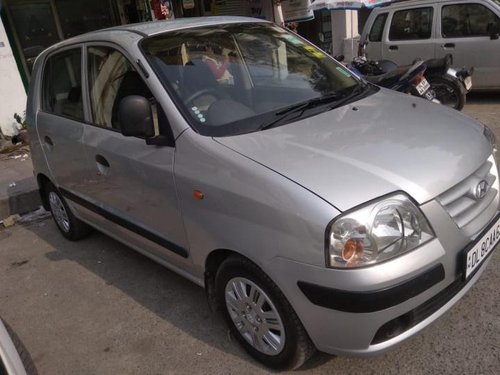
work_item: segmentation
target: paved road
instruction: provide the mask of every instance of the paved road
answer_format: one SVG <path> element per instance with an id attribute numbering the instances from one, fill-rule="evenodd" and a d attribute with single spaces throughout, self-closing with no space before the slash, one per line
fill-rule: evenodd
<path id="1" fill-rule="evenodd" d="M 231 338 L 220 317 L 208 311 L 203 290 L 104 235 L 97 233 L 78 243 L 71 243 L 61 238 L 51 219 L 0 231 L 0 315 L 9 322 L 30 352 L 41 374 L 245 374 L 266 373 L 264 369 L 248 357 Z M 496 249 L 483 276 L 466 296 L 447 314 L 421 334 L 389 354 L 369 359 L 339 358 L 318 354 L 298 373 L 345 374 L 500 374 L 500 249 Z M 465 111 L 487 123 L 500 135 L 500 95 L 475 95 Z"/>

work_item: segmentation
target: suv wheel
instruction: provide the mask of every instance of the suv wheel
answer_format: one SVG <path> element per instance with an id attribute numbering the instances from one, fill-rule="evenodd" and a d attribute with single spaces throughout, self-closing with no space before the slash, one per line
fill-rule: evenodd
<path id="1" fill-rule="evenodd" d="M 295 369 L 304 364 L 314 353 L 315 349 L 299 319 L 291 306 L 274 282 L 256 265 L 244 258 L 237 256 L 232 256 L 223 262 L 216 274 L 216 290 L 218 303 L 233 335 L 250 355 L 265 365 L 275 369 Z"/>
<path id="2" fill-rule="evenodd" d="M 66 202 L 60 193 L 54 185 L 48 183 L 46 187 L 47 201 L 48 201 L 53 218 L 60 232 L 68 239 L 74 241 L 78 240 L 86 236 L 90 231 L 90 227 L 86 224 L 74 216 Z"/>

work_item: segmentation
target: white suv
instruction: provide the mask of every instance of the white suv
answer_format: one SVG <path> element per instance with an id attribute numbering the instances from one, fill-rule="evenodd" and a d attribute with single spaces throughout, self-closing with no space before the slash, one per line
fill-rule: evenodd
<path id="1" fill-rule="evenodd" d="M 398 64 L 409 64 L 416 58 L 428 59 L 444 57 L 448 53 L 452 54 L 454 67 L 474 67 L 473 89 L 490 90 L 500 90 L 500 0 L 420 0 L 416 1 L 406 1 L 375 9 L 368 18 L 360 40 L 360 46 L 364 46 L 367 57 L 374 60 L 385 59 L 391 60 Z"/>

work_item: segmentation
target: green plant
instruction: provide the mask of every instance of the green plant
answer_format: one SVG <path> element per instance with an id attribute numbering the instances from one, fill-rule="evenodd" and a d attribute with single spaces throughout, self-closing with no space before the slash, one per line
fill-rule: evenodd
<path id="1" fill-rule="evenodd" d="M 21 125 L 22 129 L 26 129 L 27 126 L 26 121 L 26 113 L 27 112 L 23 111 L 22 115 L 17 114 L 19 113 L 14 113 L 14 118 L 18 124 L 19 123 Z"/>

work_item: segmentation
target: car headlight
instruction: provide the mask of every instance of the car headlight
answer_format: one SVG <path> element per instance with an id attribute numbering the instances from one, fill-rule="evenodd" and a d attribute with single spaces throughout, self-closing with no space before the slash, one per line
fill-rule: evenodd
<path id="1" fill-rule="evenodd" d="M 485 125 L 483 125 L 483 133 L 486 139 L 488 140 L 492 147 L 492 152 L 496 162 L 498 168 L 500 155 L 498 151 L 498 146 L 495 135 L 491 129 Z"/>
<path id="2" fill-rule="evenodd" d="M 349 268 L 362 267 L 377 264 L 412 250 L 429 241 L 435 236 L 429 223 L 419 208 L 403 193 L 396 193 L 347 212 L 334 219 L 327 230 L 327 266 L 338 268 Z"/>

